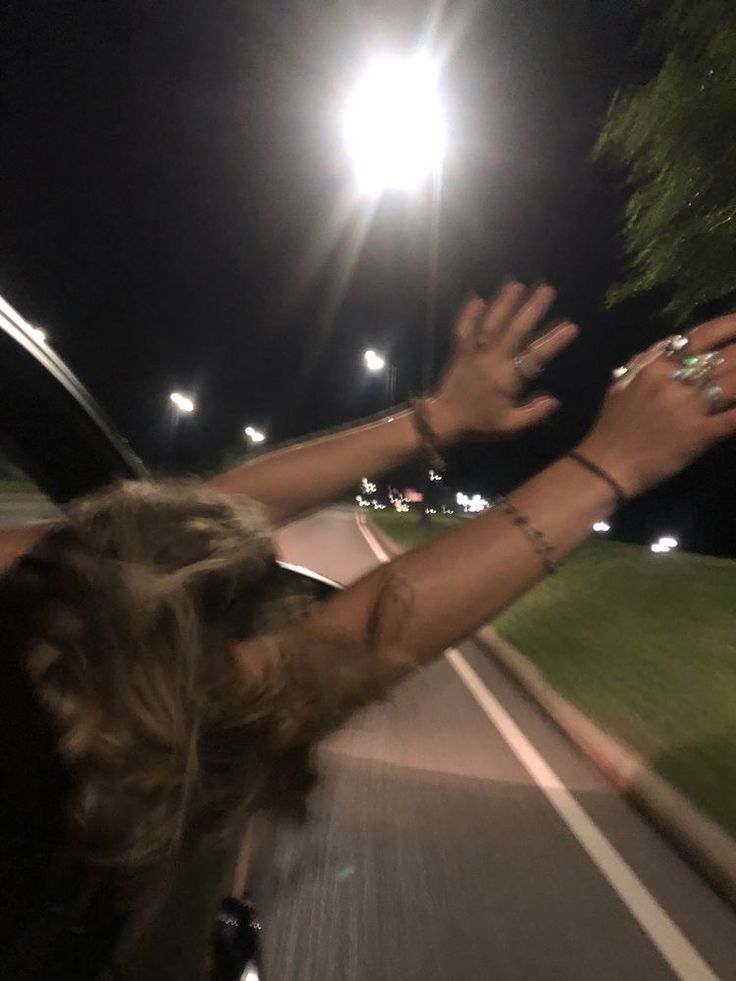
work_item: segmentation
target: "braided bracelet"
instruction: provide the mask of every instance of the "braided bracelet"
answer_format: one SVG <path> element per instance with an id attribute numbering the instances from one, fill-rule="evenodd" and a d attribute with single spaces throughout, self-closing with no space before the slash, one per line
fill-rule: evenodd
<path id="1" fill-rule="evenodd" d="M 446 467 L 446 461 L 440 450 L 440 442 L 433 430 L 429 421 L 425 399 L 419 398 L 411 398 L 410 405 L 412 412 L 412 421 L 415 429 L 421 440 L 422 448 L 429 466 L 438 471 L 444 471 Z"/>
<path id="2" fill-rule="evenodd" d="M 543 533 L 509 501 L 505 497 L 498 495 L 492 500 L 492 507 L 496 508 L 502 513 L 511 518 L 516 526 L 528 539 L 539 556 L 547 573 L 555 573 L 561 565 L 554 557 L 554 550 Z"/>

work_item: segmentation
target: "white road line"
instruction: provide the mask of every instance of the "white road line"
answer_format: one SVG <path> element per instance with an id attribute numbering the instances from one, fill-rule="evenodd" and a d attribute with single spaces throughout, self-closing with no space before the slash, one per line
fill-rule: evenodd
<path id="1" fill-rule="evenodd" d="M 390 561 L 390 557 L 368 526 L 362 513 L 356 510 L 355 515 L 355 519 L 359 530 L 370 548 L 376 557 L 382 562 L 386 562 Z"/>
<path id="2" fill-rule="evenodd" d="M 567 827 L 678 977 L 686 981 L 718 981 L 717 977 L 701 956 L 644 885 L 619 853 L 607 839 L 484 683 L 477 673 L 458 650 L 451 648 L 444 652 L 447 660 L 516 757 L 532 778 Z M 370 548 L 382 563 L 390 558 L 374 534 L 356 514 L 356 521 L 360 531 Z"/>

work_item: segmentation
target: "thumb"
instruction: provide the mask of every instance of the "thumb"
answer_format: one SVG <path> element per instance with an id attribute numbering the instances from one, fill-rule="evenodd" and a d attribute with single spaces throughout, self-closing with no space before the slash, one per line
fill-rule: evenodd
<path id="1" fill-rule="evenodd" d="M 561 405 L 560 401 L 554 397 L 545 395 L 537 398 L 513 410 L 509 416 L 506 432 L 510 434 L 520 433 L 526 429 L 540 424 L 555 412 Z"/>

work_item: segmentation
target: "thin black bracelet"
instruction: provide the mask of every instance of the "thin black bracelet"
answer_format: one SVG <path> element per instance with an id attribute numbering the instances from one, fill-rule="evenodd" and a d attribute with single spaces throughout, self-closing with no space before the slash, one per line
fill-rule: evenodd
<path id="1" fill-rule="evenodd" d="M 501 495 L 497 495 L 492 502 L 492 506 L 511 518 L 513 522 L 528 539 L 539 556 L 547 573 L 555 573 L 561 565 L 554 557 L 554 550 L 543 533 L 509 501 Z"/>
<path id="2" fill-rule="evenodd" d="M 607 472 L 592 461 L 577 451 L 570 451 L 567 456 L 596 475 L 608 484 L 615 493 L 618 505 L 624 504 L 627 500 L 627 496 L 619 483 Z"/>
<path id="3" fill-rule="evenodd" d="M 446 461 L 440 450 L 440 443 L 430 424 L 427 414 L 425 399 L 415 397 L 410 400 L 410 406 L 412 410 L 412 421 L 422 443 L 422 447 L 428 463 L 435 470 L 442 471 L 446 470 Z"/>

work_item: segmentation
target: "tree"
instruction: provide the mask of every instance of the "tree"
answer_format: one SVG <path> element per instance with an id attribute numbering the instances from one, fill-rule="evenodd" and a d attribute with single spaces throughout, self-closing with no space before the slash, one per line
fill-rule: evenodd
<path id="1" fill-rule="evenodd" d="M 626 168 L 630 195 L 625 209 L 623 233 L 628 264 L 624 279 L 611 288 L 607 298 L 611 304 L 662 287 L 671 297 L 665 311 L 681 323 L 698 307 L 736 294 L 736 5 L 733 0 L 670 0 L 647 39 L 659 45 L 661 60 L 657 73 L 643 84 L 619 92 L 613 100 L 596 151 Z"/>

